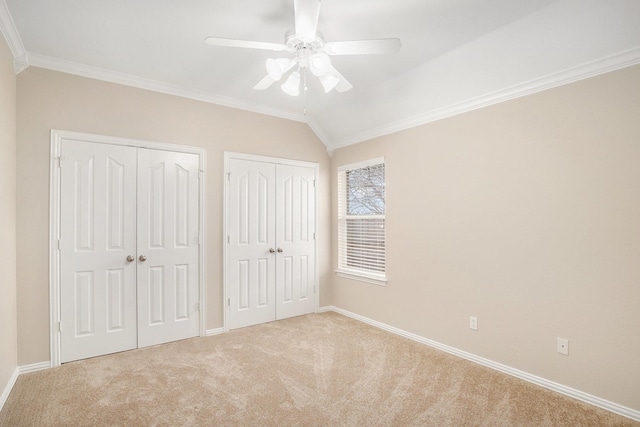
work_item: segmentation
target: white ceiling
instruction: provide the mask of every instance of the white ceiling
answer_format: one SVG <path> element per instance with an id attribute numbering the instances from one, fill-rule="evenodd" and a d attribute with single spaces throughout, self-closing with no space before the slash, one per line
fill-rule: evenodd
<path id="1" fill-rule="evenodd" d="M 355 86 L 350 92 L 324 94 L 319 83 L 312 79 L 306 97 L 286 96 L 276 84 L 264 92 L 251 89 L 266 73 L 265 62 L 268 57 L 285 57 L 288 53 L 208 46 L 202 42 L 208 36 L 282 43 L 286 31 L 293 28 L 293 0 L 109 0 L 1 0 L 7 4 L 0 7 L 0 23 L 18 64 L 37 66 L 88 76 L 307 122 L 329 150 L 621 67 L 640 63 L 640 1 L 634 0 L 323 0 L 318 29 L 328 41 L 399 37 L 403 46 L 399 54 L 332 57 L 333 65 Z"/>

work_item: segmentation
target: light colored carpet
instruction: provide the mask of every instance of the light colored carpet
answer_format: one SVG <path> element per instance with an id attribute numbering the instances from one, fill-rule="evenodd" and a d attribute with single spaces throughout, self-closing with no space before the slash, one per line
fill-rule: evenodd
<path id="1" fill-rule="evenodd" d="M 191 425 L 300 426 L 607 426 L 636 426 L 640 424 L 619 416 L 334 313 L 308 315 L 237 330 L 217 336 L 193 339 L 66 364 L 58 368 L 21 375 L 0 414 L 0 426 L 187 426 Z"/>

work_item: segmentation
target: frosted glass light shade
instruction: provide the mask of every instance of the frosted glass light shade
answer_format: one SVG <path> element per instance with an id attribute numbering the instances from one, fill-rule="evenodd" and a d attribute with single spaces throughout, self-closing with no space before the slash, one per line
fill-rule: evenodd
<path id="1" fill-rule="evenodd" d="M 285 73 L 295 65 L 295 60 L 286 58 L 282 58 L 276 59 L 269 58 L 266 62 L 267 71 L 269 75 L 273 80 L 277 81 L 281 79 L 283 74 Z"/>
<path id="2" fill-rule="evenodd" d="M 333 89 L 334 89 L 337 84 L 339 83 L 340 79 L 340 78 L 336 76 L 331 73 L 327 73 L 323 75 L 318 78 L 323 86 L 325 93 L 327 93 Z"/>
<path id="3" fill-rule="evenodd" d="M 282 90 L 289 95 L 294 96 L 299 96 L 300 77 L 300 73 L 297 71 L 293 71 L 285 83 L 281 85 Z"/>
<path id="4" fill-rule="evenodd" d="M 309 67 L 311 71 L 314 75 L 319 77 L 325 75 L 329 71 L 331 67 L 331 63 L 330 59 L 328 55 L 324 53 L 315 53 L 310 59 L 309 63 Z"/>

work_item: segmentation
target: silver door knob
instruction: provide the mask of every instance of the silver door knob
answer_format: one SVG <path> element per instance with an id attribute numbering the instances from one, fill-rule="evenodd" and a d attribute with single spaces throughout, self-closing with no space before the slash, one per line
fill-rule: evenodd
<path id="1" fill-rule="evenodd" d="M 277 248 L 277 252 L 280 253 L 284 252 L 283 251 L 282 248 Z"/>
<path id="2" fill-rule="evenodd" d="M 128 263 L 129 262 L 133 262 L 135 259 L 135 257 L 131 255 L 128 255 L 126 259 Z"/>
<path id="3" fill-rule="evenodd" d="M 270 248 L 269 250 L 269 254 L 270 252 L 271 254 L 275 253 L 275 252 L 274 248 Z"/>
<path id="4" fill-rule="evenodd" d="M 144 255 L 140 255 L 139 258 L 139 260 L 143 262 L 146 261 L 147 257 Z"/>

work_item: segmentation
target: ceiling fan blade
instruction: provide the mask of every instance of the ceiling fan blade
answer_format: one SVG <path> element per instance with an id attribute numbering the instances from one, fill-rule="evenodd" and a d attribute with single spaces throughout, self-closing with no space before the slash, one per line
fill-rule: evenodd
<path id="1" fill-rule="evenodd" d="M 244 40 L 230 39 L 213 37 L 209 37 L 204 40 L 206 44 L 213 46 L 234 47 L 247 48 L 267 50 L 277 51 L 281 51 L 285 50 L 286 46 L 282 44 L 272 43 L 267 42 L 249 41 Z"/>
<path id="2" fill-rule="evenodd" d="M 266 76 L 253 87 L 253 89 L 258 90 L 265 90 L 271 86 L 276 80 L 274 80 L 268 73 Z"/>
<path id="3" fill-rule="evenodd" d="M 316 38 L 317 26 L 319 16 L 321 1 L 319 0 L 294 0 L 295 28 L 296 35 L 304 42 L 311 42 Z"/>
<path id="4" fill-rule="evenodd" d="M 402 44 L 399 38 L 389 38 L 387 39 L 377 39 L 353 41 L 327 42 L 324 46 L 324 50 L 327 54 L 334 55 L 348 55 L 371 54 L 386 54 L 399 52 Z"/>
<path id="5" fill-rule="evenodd" d="M 353 85 L 341 74 L 332 66 L 330 66 L 330 70 L 329 72 L 340 79 L 338 83 L 335 86 L 335 90 L 340 93 L 343 93 L 348 91 L 352 89 Z"/>

